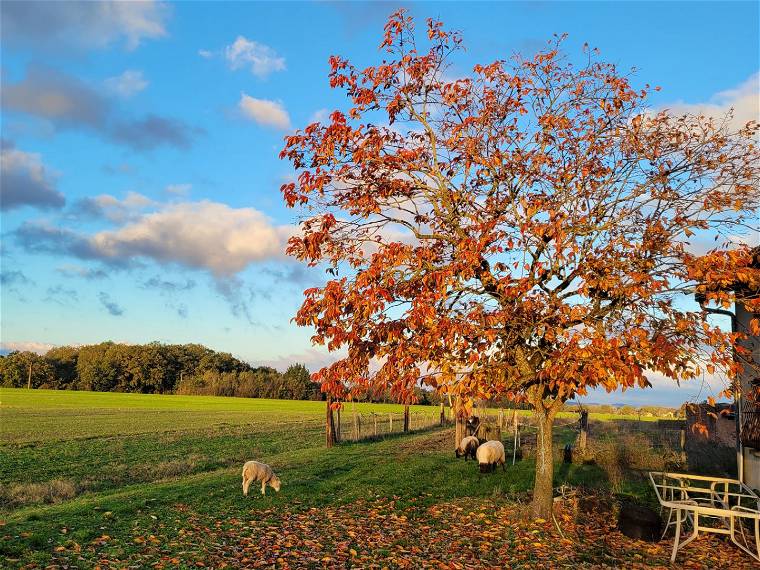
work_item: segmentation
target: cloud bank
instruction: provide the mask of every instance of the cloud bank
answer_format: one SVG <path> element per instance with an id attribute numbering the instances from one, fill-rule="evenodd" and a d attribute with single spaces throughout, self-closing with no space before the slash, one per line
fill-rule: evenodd
<path id="1" fill-rule="evenodd" d="M 16 242 L 27 252 L 60 254 L 88 260 L 95 260 L 116 266 L 128 267 L 147 259 L 162 264 L 173 264 L 207 271 L 217 278 L 231 277 L 253 263 L 275 259 L 284 259 L 285 244 L 294 231 L 293 226 L 277 226 L 263 213 L 252 208 L 232 208 L 224 204 L 206 201 L 161 204 L 156 211 L 138 213 L 131 209 L 129 216 L 124 217 L 124 205 L 130 198 L 121 201 L 109 196 L 96 197 L 93 207 L 102 208 L 112 221 L 124 221 L 120 227 L 88 235 L 42 222 L 25 222 L 15 232 Z M 142 196 L 133 193 L 132 202 L 142 206 Z"/>
<path id="2" fill-rule="evenodd" d="M 720 120 L 724 118 L 732 109 L 733 115 L 729 123 L 732 128 L 737 129 L 741 128 L 749 121 L 760 121 L 760 71 L 755 73 L 738 86 L 715 94 L 708 102 L 690 104 L 681 101 L 662 106 L 674 115 L 687 114 L 698 114 Z"/>
<path id="3" fill-rule="evenodd" d="M 2 109 L 7 112 L 21 113 L 42 119 L 56 130 L 88 130 L 112 142 L 126 146 L 138 151 L 149 150 L 162 145 L 184 148 L 190 147 L 194 139 L 204 131 L 177 119 L 151 114 L 141 118 L 133 118 L 128 116 L 100 91 L 76 78 L 46 66 L 32 65 L 27 68 L 25 77 L 16 83 L 5 82 L 2 89 Z M 137 86 L 133 77 L 129 85 L 124 82 L 122 76 L 113 89 L 134 90 Z"/>
<path id="4" fill-rule="evenodd" d="M 0 144 L 0 209 L 5 211 L 27 206 L 43 209 L 59 209 L 65 205 L 64 195 L 55 188 L 55 176 L 45 167 L 39 154 L 25 152 L 17 149 L 10 143 L 3 140 Z"/>
<path id="5" fill-rule="evenodd" d="M 126 48 L 131 50 L 137 48 L 144 40 L 157 39 L 167 36 L 166 23 L 170 13 L 169 5 L 151 0 L 136 2 L 127 2 L 115 0 L 51 2 L 36 2 L 12 0 L 1 2 L 0 9 L 3 39 L 9 43 L 36 48 L 65 46 L 81 48 L 105 48 L 117 42 L 123 42 Z"/>

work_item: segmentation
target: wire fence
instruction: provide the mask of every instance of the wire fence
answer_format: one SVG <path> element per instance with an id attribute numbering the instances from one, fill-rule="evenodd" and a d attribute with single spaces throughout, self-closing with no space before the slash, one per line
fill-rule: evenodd
<path id="1" fill-rule="evenodd" d="M 335 428 L 337 441 L 360 441 L 370 439 L 377 439 L 398 434 L 423 431 L 449 424 L 450 420 L 445 411 L 443 416 L 438 408 L 434 408 L 429 411 L 409 411 L 405 425 L 405 414 L 401 412 L 358 412 L 347 404 L 335 417 Z"/>

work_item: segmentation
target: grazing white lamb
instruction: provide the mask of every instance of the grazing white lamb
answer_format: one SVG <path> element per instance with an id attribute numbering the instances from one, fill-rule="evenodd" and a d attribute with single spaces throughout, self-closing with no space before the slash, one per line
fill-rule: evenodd
<path id="1" fill-rule="evenodd" d="M 476 451 L 480 443 L 477 437 L 473 436 L 467 436 L 462 439 L 459 445 L 455 450 L 455 454 L 457 458 L 464 456 L 466 462 L 468 457 L 476 458 Z"/>
<path id="2" fill-rule="evenodd" d="M 477 448 L 476 455 L 479 464 L 480 472 L 483 473 L 495 471 L 497 465 L 500 463 L 504 471 L 506 471 L 505 462 L 505 450 L 503 444 L 499 441 L 488 441 L 482 444 Z"/>
<path id="3" fill-rule="evenodd" d="M 244 464 L 242 472 L 242 486 L 244 496 L 248 496 L 248 491 L 250 484 L 254 481 L 261 482 L 261 494 L 265 495 L 266 486 L 268 485 L 273 488 L 276 492 L 280 492 L 281 482 L 278 476 L 276 476 L 270 466 L 256 461 L 249 461 Z"/>

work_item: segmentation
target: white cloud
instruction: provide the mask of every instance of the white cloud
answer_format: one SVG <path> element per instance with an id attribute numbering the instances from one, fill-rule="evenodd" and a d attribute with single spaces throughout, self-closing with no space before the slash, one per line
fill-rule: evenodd
<path id="1" fill-rule="evenodd" d="M 242 92 L 238 105 L 239 109 L 245 117 L 259 124 L 285 130 L 290 129 L 290 119 L 288 114 L 281 102 L 254 98 Z"/>
<path id="2" fill-rule="evenodd" d="M 265 78 L 273 72 L 285 70 L 285 59 L 281 57 L 271 48 L 267 46 L 248 39 L 242 36 L 238 36 L 233 44 L 226 47 L 224 51 L 225 57 L 229 64 L 230 68 L 234 70 L 250 66 L 251 73 L 261 78 Z"/>
<path id="3" fill-rule="evenodd" d="M 311 372 L 315 372 L 320 369 L 330 365 L 338 360 L 347 356 L 345 349 L 341 349 L 333 353 L 329 353 L 317 348 L 308 348 L 301 352 L 279 356 L 269 359 L 257 360 L 255 364 L 271 367 L 283 372 L 291 365 L 297 363 L 304 364 Z"/>
<path id="4" fill-rule="evenodd" d="M 745 81 L 737 87 L 719 92 L 712 97 L 709 102 L 699 103 L 686 103 L 681 101 L 662 106 L 674 115 L 685 114 L 699 114 L 718 119 L 722 119 L 733 108 L 733 117 L 730 124 L 734 129 L 742 127 L 751 120 L 760 121 L 760 72 L 756 72 Z"/>
<path id="5" fill-rule="evenodd" d="M 199 49 L 198 51 L 198 55 L 205 59 L 211 59 L 214 55 L 213 51 L 203 49 Z"/>
<path id="6" fill-rule="evenodd" d="M 232 276 L 254 262 L 284 257 L 285 242 L 293 232 L 292 226 L 275 226 L 263 213 L 251 208 L 232 208 L 224 204 L 207 201 L 168 204 L 158 211 L 146 214 L 116 230 L 97 233 L 89 239 L 90 250 L 102 259 L 125 261 L 137 258 L 149 258 L 161 263 L 177 263 L 189 267 L 208 270 L 217 277 Z"/>
<path id="7" fill-rule="evenodd" d="M 186 196 L 192 188 L 192 184 L 186 183 L 179 184 L 171 184 L 166 187 L 165 191 L 169 194 L 177 196 Z"/>
<path id="8" fill-rule="evenodd" d="M 0 352 L 9 352 L 18 351 L 22 352 L 27 351 L 36 353 L 42 355 L 58 345 L 32 341 L 18 341 L 16 342 L 12 341 L 10 342 L 0 342 Z"/>
<path id="9" fill-rule="evenodd" d="M 24 206 L 30 206 L 40 208 L 61 208 L 65 202 L 64 195 L 55 189 L 54 178 L 45 167 L 39 154 L 24 152 L 13 147 L 10 143 L 3 141 L 0 152 L 0 209 L 8 210 Z"/>
<path id="10" fill-rule="evenodd" d="M 330 114 L 330 110 L 322 108 L 312 114 L 309 119 L 309 123 L 319 122 L 320 123 L 325 123 L 328 121 Z"/>
<path id="11" fill-rule="evenodd" d="M 122 201 L 111 195 L 104 194 L 91 198 L 86 198 L 77 202 L 74 207 L 75 215 L 79 216 L 83 215 L 98 218 L 104 218 L 116 223 L 121 223 L 138 218 L 141 211 L 149 207 L 155 206 L 156 202 L 141 194 L 130 191 Z"/>
<path id="12" fill-rule="evenodd" d="M 165 24 L 170 12 L 170 5 L 152 0 L 127 2 L 116 0 L 93 2 L 2 2 L 2 11 L 4 40 L 36 48 L 42 45 L 56 46 L 59 50 L 63 46 L 70 45 L 86 47 L 104 48 L 117 41 L 123 40 L 128 49 L 135 49 L 145 39 L 155 39 L 167 36 Z"/>
<path id="13" fill-rule="evenodd" d="M 106 79 L 105 82 L 106 87 L 109 91 L 122 98 L 129 98 L 145 89 L 149 83 L 144 77 L 142 71 L 131 70 L 127 70 L 120 75 Z"/>

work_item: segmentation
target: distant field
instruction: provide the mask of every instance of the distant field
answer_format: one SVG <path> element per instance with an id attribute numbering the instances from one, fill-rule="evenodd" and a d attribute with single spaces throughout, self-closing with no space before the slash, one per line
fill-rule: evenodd
<path id="1" fill-rule="evenodd" d="M 0 554 L 11 566 L 59 564 L 85 568 L 163 565 L 189 567 L 219 547 L 210 534 L 201 535 L 188 546 L 185 541 L 200 519 L 218 531 L 225 522 L 259 519 L 259 510 L 284 518 L 277 526 L 316 508 L 357 508 L 361 501 L 393 501 L 398 513 L 424 515 L 425 509 L 452 501 L 508 504 L 531 488 L 534 464 L 530 458 L 495 474 L 482 477 L 473 463 L 453 460 L 453 428 L 437 428 L 406 436 L 395 435 L 376 442 L 346 443 L 330 450 L 324 449 L 324 402 L 7 389 L 0 390 Z M 284 481 L 281 494 L 244 500 L 240 491 L 240 465 L 254 457 L 272 465 Z M 557 465 L 556 481 L 604 488 L 607 482 L 604 472 L 594 465 Z M 557 448 L 574 440 L 574 413 L 566 413 L 555 433 Z M 357 404 L 358 413 L 401 414 L 402 406 L 379 404 Z M 439 413 L 436 407 L 413 407 L 412 414 L 431 416 Z M 633 494 L 646 492 L 646 487 L 634 482 L 624 488 Z M 368 556 L 384 555 L 384 548 Z"/>
<path id="2" fill-rule="evenodd" d="M 325 409 L 324 402 L 213 397 L 89 392 L 0 388 L 0 416 L 2 420 L 0 431 L 0 443 L 45 442 L 115 435 L 199 430 L 229 427 L 295 424 L 314 427 L 321 422 Z M 356 409 L 364 413 L 402 412 L 402 406 L 390 404 L 358 404 Z M 414 412 L 437 413 L 433 407 L 412 406 Z"/>
<path id="3" fill-rule="evenodd" d="M 324 410 L 324 402 L 213 397 L 89 392 L 0 388 L 0 443 L 48 442 L 72 439 L 173 431 L 187 431 L 268 424 L 315 426 L 321 423 Z M 359 413 L 401 413 L 403 406 L 392 404 L 356 404 Z M 623 416 L 608 414 L 594 414 L 594 420 L 619 419 L 637 420 L 637 416 Z M 413 413 L 436 413 L 436 408 L 429 406 L 411 406 Z M 561 412 L 559 418 L 578 418 L 575 412 Z M 519 411 L 520 416 L 530 415 L 528 411 Z M 647 422 L 656 418 L 641 418 Z M 495 414 L 497 410 L 489 410 L 489 414 Z"/>

